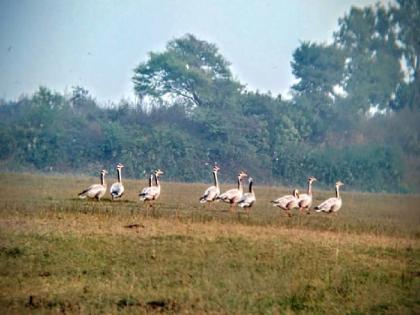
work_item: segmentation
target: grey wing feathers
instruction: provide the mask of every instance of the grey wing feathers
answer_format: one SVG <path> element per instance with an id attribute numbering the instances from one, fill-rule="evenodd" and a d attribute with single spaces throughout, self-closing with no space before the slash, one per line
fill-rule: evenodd
<path id="1" fill-rule="evenodd" d="M 238 203 L 239 206 L 243 208 L 251 207 L 256 200 L 255 196 L 253 194 L 249 193 L 245 193 L 242 197 Z"/>
<path id="2" fill-rule="evenodd" d="M 145 187 L 139 195 L 140 200 L 144 200 L 143 201 L 147 200 L 151 200 L 155 199 L 158 195 L 159 192 L 157 187 L 155 186 L 151 186 L 153 187 Z"/>
<path id="3" fill-rule="evenodd" d="M 122 196 L 124 192 L 124 188 L 122 184 L 118 182 L 115 182 L 111 187 L 110 191 L 113 198 L 118 198 Z"/>
<path id="4" fill-rule="evenodd" d="M 219 191 L 220 192 L 215 186 L 210 186 L 212 187 L 208 187 L 204 193 L 200 198 L 200 203 L 210 202 L 215 200 L 219 195 Z"/>

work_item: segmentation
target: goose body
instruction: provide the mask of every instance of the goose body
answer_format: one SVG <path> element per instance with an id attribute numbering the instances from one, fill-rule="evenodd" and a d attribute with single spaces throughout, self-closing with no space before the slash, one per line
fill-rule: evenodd
<path id="1" fill-rule="evenodd" d="M 241 198 L 238 203 L 238 206 L 249 209 L 252 207 L 256 200 L 256 197 L 253 188 L 253 178 L 250 178 L 248 179 L 249 183 L 249 192 L 243 194 Z"/>
<path id="2" fill-rule="evenodd" d="M 89 187 L 78 194 L 79 198 L 84 199 L 84 198 L 97 199 L 98 201 L 105 195 L 107 187 L 105 180 L 105 176 L 108 172 L 106 170 L 102 170 L 100 174 L 101 182 L 101 184 L 94 184 L 90 186 Z"/>
<path id="3" fill-rule="evenodd" d="M 316 178 L 311 176 L 311 177 L 308 178 L 308 189 L 306 194 L 301 194 L 299 195 L 299 199 L 298 206 L 300 210 L 301 211 L 305 209 L 308 211 L 312 204 L 313 199 L 312 194 L 312 184 L 315 180 L 316 182 Z"/>
<path id="4" fill-rule="evenodd" d="M 291 195 L 286 195 L 279 198 L 270 202 L 274 203 L 273 204 L 273 206 L 279 207 L 281 209 L 288 211 L 299 206 L 299 192 L 296 188 Z"/>
<path id="5" fill-rule="evenodd" d="M 240 172 L 237 178 L 238 184 L 238 188 L 232 189 L 229 190 L 220 195 L 217 199 L 221 200 L 227 203 L 229 203 L 233 206 L 237 204 L 240 200 L 242 196 L 243 192 L 242 179 L 246 176 L 247 176 L 244 172 Z"/>
<path id="6" fill-rule="evenodd" d="M 340 186 L 344 185 L 341 181 L 337 181 L 335 186 L 336 196 L 337 197 L 333 197 L 326 200 L 316 207 L 315 206 L 315 210 L 318 212 L 328 212 L 326 213 L 336 212 L 341 208 L 342 204 L 342 200 L 340 196 L 339 189 Z"/>
<path id="7" fill-rule="evenodd" d="M 144 188 L 139 194 L 139 199 L 142 201 L 152 201 L 158 199 L 160 195 L 161 189 L 159 178 L 159 176 L 163 174 L 164 173 L 160 170 L 156 170 L 154 173 L 155 184 L 157 185 L 153 186 L 152 185 L 152 180 L 149 179 L 149 187 Z"/>
<path id="8" fill-rule="evenodd" d="M 217 176 L 218 172 L 221 169 L 217 166 L 213 166 L 213 171 L 214 185 L 207 188 L 204 193 L 200 198 L 200 203 L 206 203 L 215 201 L 216 199 L 220 194 L 220 189 Z"/>
<path id="9" fill-rule="evenodd" d="M 143 188 L 141 192 L 140 191 L 139 196 L 148 194 L 148 192 L 149 188 L 153 186 L 153 183 L 154 175 L 152 172 L 149 177 L 149 182 L 148 186 Z"/>
<path id="10" fill-rule="evenodd" d="M 112 200 L 119 198 L 121 198 L 124 193 L 124 187 L 122 183 L 121 169 L 125 166 L 120 163 L 117 166 L 117 171 L 118 181 L 112 184 L 111 189 L 110 187 L 110 192 Z"/>

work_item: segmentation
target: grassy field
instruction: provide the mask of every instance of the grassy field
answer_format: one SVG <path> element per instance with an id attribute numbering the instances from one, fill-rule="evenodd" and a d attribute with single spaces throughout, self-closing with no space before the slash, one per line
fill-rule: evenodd
<path id="1" fill-rule="evenodd" d="M 0 201 L 0 314 L 99 313 L 140 313 L 285 314 L 420 314 L 420 196 L 370 194 L 343 192 L 343 207 L 337 216 L 315 213 L 300 216 L 296 211 L 291 218 L 270 205 L 269 200 L 290 192 L 283 188 L 256 186 L 257 203 L 250 214 L 227 212 L 228 205 L 220 203 L 208 208 L 198 203 L 198 198 L 208 185 L 199 184 L 162 183 L 162 194 L 155 211 L 146 216 L 144 206 L 137 201 L 137 193 L 146 181 L 125 181 L 127 193 L 121 201 L 111 202 L 108 195 L 100 202 L 77 199 L 77 193 L 90 184 L 97 182 L 97 178 L 31 175 L 27 174 L 1 174 L 2 190 Z M 334 193 L 317 191 L 315 185 L 315 203 Z"/>

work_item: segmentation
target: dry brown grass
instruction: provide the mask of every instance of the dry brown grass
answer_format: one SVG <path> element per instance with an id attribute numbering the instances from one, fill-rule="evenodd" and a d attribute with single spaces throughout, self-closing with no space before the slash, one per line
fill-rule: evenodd
<path id="1" fill-rule="evenodd" d="M 420 313 L 418 294 L 420 287 L 420 196 L 343 193 L 344 205 L 337 217 L 323 214 L 297 215 L 289 218 L 270 205 L 268 201 L 290 191 L 281 187 L 255 187 L 258 200 L 249 217 L 244 213 L 228 213 L 228 205 L 219 203 L 211 207 L 200 205 L 197 199 L 208 185 L 163 182 L 162 195 L 155 210 L 146 216 L 144 206 L 137 201 L 137 193 L 146 181 L 125 180 L 127 193 L 122 200 L 113 203 L 108 199 L 99 202 L 76 199 L 77 193 L 87 185 L 97 182 L 96 178 L 33 175 L 27 174 L 1 174 L 0 179 L 5 184 L 0 201 L 0 308 L 5 313 L 54 313 L 58 312 L 75 313 L 136 313 L 155 312 L 184 313 L 355 313 Z M 317 202 L 333 193 L 316 191 Z M 222 189 L 233 187 L 225 184 Z"/>

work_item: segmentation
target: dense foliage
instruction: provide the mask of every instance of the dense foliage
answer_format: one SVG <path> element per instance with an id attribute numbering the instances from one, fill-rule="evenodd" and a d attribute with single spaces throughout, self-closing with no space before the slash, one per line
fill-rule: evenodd
<path id="1" fill-rule="evenodd" d="M 216 162 L 222 166 L 222 180 L 232 180 L 238 169 L 246 169 L 260 183 L 303 184 L 309 175 L 315 176 L 326 186 L 339 179 L 355 189 L 374 191 L 418 191 L 420 186 L 420 131 L 418 125 L 420 114 L 420 93 L 419 0 L 400 0 L 395 6 L 354 8 L 341 20 L 331 45 L 303 41 L 293 54 L 292 69 L 298 81 L 292 88 L 292 97 L 289 101 L 267 93 L 251 92 L 231 74 L 229 65 L 216 46 L 189 34 L 170 41 L 163 52 L 154 52 L 134 69 L 133 84 L 140 101 L 135 104 L 124 101 L 117 105 L 101 106 L 83 87 L 75 87 L 70 95 L 57 93 L 43 86 L 31 96 L 23 96 L 17 101 L 0 101 L 0 167 L 11 170 L 34 169 L 45 171 L 72 171 L 94 173 L 105 167 L 109 169 L 119 161 L 125 164 L 125 174 L 132 177 L 142 177 L 156 166 L 165 169 L 167 178 L 185 181 L 209 180 L 209 164 Z"/>

